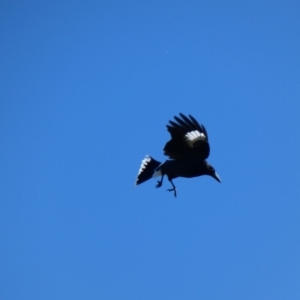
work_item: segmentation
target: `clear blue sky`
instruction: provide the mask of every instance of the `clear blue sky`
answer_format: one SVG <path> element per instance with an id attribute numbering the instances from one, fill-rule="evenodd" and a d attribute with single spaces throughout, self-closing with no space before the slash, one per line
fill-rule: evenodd
<path id="1" fill-rule="evenodd" d="M 165 1 L 0 1 L 0 225 L 0 300 L 126 299 L 131 300 L 197 299 L 218 300 L 300 299 L 300 38 L 300 1 Z M 178 199 L 165 191 L 171 185 L 166 181 L 161 189 L 156 189 L 154 179 L 135 188 L 134 181 L 144 155 L 149 154 L 161 161 L 165 160 L 162 149 L 169 136 L 164 125 L 180 112 L 191 114 L 207 127 L 211 146 L 209 161 L 216 169 L 222 180 L 221 184 L 208 177 L 174 180 L 178 190 Z"/>

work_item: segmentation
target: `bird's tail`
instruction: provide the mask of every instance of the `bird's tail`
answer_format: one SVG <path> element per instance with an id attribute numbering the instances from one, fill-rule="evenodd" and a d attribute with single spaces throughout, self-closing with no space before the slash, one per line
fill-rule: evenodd
<path id="1" fill-rule="evenodd" d="M 138 185 L 148 180 L 153 177 L 161 176 L 161 172 L 158 168 L 161 164 L 161 162 L 159 162 L 154 159 L 150 156 L 146 156 L 143 160 L 141 164 L 141 166 L 139 170 L 135 184 Z"/>

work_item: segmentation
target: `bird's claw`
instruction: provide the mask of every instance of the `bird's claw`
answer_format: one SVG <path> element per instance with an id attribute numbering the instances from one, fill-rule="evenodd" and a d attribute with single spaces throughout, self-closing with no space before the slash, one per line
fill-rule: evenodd
<path id="1" fill-rule="evenodd" d="M 162 182 L 158 180 L 157 182 L 158 182 L 156 186 L 156 188 L 158 188 L 162 186 Z"/>
<path id="2" fill-rule="evenodd" d="M 172 192 L 170 191 L 174 191 L 174 195 L 175 199 L 177 196 L 177 192 L 175 188 L 171 188 L 173 189 L 167 189 L 167 191 Z"/>

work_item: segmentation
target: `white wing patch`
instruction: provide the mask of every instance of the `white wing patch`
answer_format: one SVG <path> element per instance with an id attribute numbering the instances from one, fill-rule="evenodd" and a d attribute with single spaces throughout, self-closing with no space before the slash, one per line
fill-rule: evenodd
<path id="1" fill-rule="evenodd" d="M 194 147 L 193 146 L 196 141 L 202 140 L 205 140 L 206 138 L 207 137 L 203 134 L 205 133 L 201 133 L 197 130 L 189 132 L 185 135 L 185 137 L 186 141 L 190 147 Z"/>

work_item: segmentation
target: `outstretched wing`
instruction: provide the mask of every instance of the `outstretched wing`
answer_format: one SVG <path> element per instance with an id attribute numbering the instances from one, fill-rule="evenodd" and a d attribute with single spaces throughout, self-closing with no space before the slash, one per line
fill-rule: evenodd
<path id="1" fill-rule="evenodd" d="M 194 157 L 198 159 L 202 159 L 205 160 L 209 156 L 210 150 L 208 140 L 208 136 L 205 127 L 197 122 L 190 114 L 188 118 L 180 112 L 180 118 L 175 116 L 174 118 L 176 122 L 170 120 L 167 126 L 167 130 L 171 133 L 171 140 L 167 142 L 164 148 L 164 154 L 172 159 L 181 159 Z"/>

